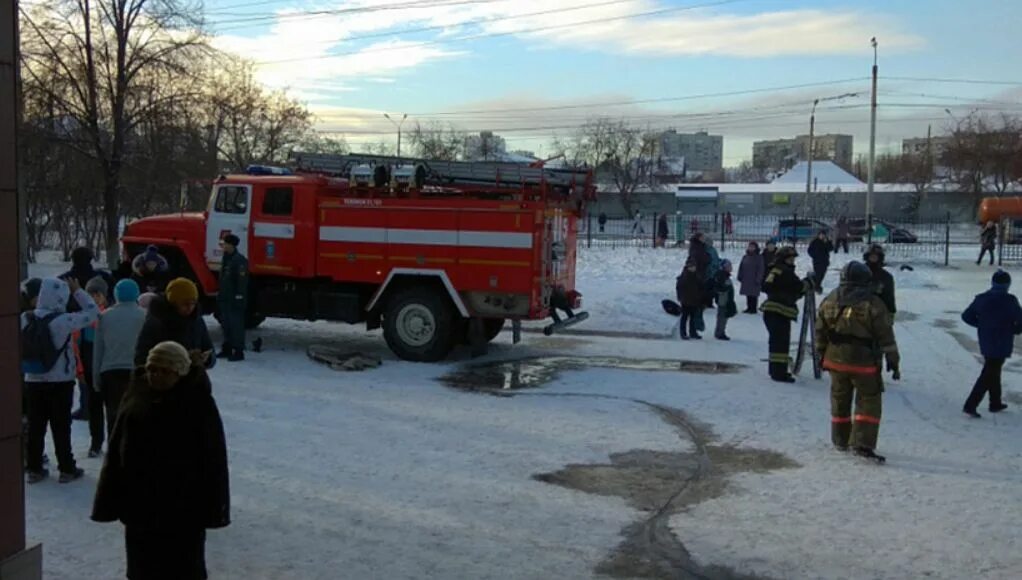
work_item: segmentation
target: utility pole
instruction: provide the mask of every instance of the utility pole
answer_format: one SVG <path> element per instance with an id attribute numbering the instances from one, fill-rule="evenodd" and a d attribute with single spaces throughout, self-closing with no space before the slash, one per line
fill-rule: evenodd
<path id="1" fill-rule="evenodd" d="M 400 121 L 395 121 L 388 113 L 384 113 L 384 117 L 393 123 L 397 129 L 397 157 L 401 157 L 401 129 L 404 122 L 409 115 L 405 114 L 404 113 Z"/>
<path id="2" fill-rule="evenodd" d="M 866 218 L 868 222 L 872 213 L 872 197 L 874 189 L 875 177 L 875 155 L 876 133 L 877 107 L 877 85 L 878 73 L 877 42 L 875 36 L 871 40 L 871 44 L 874 51 L 874 59 L 872 71 L 871 111 L 870 140 L 867 173 L 866 212 Z"/>
<path id="3" fill-rule="evenodd" d="M 810 120 L 810 124 L 809 139 L 807 157 L 807 169 L 806 192 L 807 196 L 811 193 L 812 185 L 812 166 L 814 155 L 814 140 L 815 114 L 816 108 L 820 100 L 816 98 L 813 103 Z"/>

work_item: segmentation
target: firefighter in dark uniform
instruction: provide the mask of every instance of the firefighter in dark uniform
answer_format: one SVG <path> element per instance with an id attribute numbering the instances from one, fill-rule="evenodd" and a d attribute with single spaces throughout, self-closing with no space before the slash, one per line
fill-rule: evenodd
<path id="1" fill-rule="evenodd" d="M 888 311 L 893 318 L 896 313 L 895 286 L 894 278 L 885 268 L 885 250 L 880 244 L 873 244 L 864 255 L 864 259 L 871 273 L 871 283 L 876 294 L 880 297 Z"/>
<path id="2" fill-rule="evenodd" d="M 887 367 L 897 381 L 900 377 L 900 357 L 894 334 L 892 317 L 882 299 L 874 293 L 871 270 L 862 263 L 852 261 L 842 270 L 840 286 L 820 304 L 816 324 L 816 347 L 824 369 L 831 373 L 831 411 L 832 441 L 836 448 L 844 452 L 853 447 L 856 454 L 883 463 L 885 458 L 875 453 L 882 409 L 881 359 L 886 359 Z M 854 396 L 854 416 L 852 406 Z"/>
<path id="3" fill-rule="evenodd" d="M 792 383 L 796 381 L 790 372 L 790 360 L 791 322 L 798 319 L 798 308 L 797 303 L 811 287 L 811 282 L 799 279 L 795 272 L 795 260 L 798 255 L 794 247 L 785 247 L 778 250 L 773 264 L 769 266 L 763 288 L 768 298 L 761 307 L 769 337 L 769 372 L 771 379 L 777 382 Z"/>
<path id="4" fill-rule="evenodd" d="M 245 339 L 245 329 L 247 309 L 248 259 L 237 250 L 241 240 L 234 234 L 229 234 L 222 239 L 223 256 L 220 273 L 220 285 L 217 297 L 217 304 L 224 337 L 223 348 L 217 358 L 225 358 L 231 361 L 244 361 Z"/>

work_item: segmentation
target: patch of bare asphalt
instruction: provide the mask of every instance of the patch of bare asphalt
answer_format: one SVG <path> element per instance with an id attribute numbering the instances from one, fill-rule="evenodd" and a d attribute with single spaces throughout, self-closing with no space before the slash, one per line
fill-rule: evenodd
<path id="1" fill-rule="evenodd" d="M 611 455 L 608 463 L 572 464 L 554 472 L 533 475 L 537 481 L 591 494 L 624 498 L 629 505 L 646 515 L 621 530 L 622 541 L 595 569 L 598 574 L 617 578 L 754 580 L 762 577 L 738 572 L 726 566 L 704 565 L 696 562 L 669 525 L 670 516 L 684 512 L 690 506 L 737 491 L 729 479 L 732 475 L 745 472 L 763 473 L 779 469 L 800 467 L 796 462 L 775 451 L 740 448 L 735 444 L 719 442 L 711 427 L 696 421 L 680 410 L 635 398 L 585 393 L 550 393 L 520 390 L 525 387 L 536 387 L 551 381 L 560 371 L 594 366 L 684 372 L 682 361 L 635 360 L 598 357 L 593 360 L 574 357 L 556 357 L 558 364 L 500 366 L 521 361 L 510 361 L 466 368 L 467 374 L 454 373 L 440 379 L 452 387 L 508 397 L 527 396 L 610 399 L 644 406 L 655 413 L 676 431 L 680 439 L 694 444 L 696 450 L 689 452 L 636 449 Z M 694 372 L 735 372 L 739 369 L 720 370 L 725 367 L 705 366 Z"/>

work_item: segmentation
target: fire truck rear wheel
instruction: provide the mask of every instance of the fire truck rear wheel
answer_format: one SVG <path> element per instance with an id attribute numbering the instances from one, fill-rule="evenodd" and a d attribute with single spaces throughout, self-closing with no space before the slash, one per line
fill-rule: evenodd
<path id="1" fill-rule="evenodd" d="M 505 319 L 500 318 L 498 319 L 484 319 L 484 331 L 487 342 L 494 340 L 499 335 L 505 324 Z"/>
<path id="2" fill-rule="evenodd" d="M 444 359 L 453 348 L 455 319 L 453 307 L 448 297 L 435 290 L 427 288 L 410 288 L 399 292 L 389 300 L 384 316 L 384 336 L 389 348 L 402 359 L 419 362 L 434 362 Z"/>

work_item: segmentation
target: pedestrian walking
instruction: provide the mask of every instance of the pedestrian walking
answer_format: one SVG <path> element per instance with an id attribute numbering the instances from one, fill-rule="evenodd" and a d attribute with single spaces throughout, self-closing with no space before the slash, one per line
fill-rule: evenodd
<path id="1" fill-rule="evenodd" d="M 248 259 L 237 250 L 241 239 L 230 233 L 222 241 L 223 254 L 220 275 L 220 285 L 217 297 L 217 305 L 224 336 L 222 351 L 216 356 L 233 361 L 244 361 L 245 341 L 245 328 L 247 313 L 248 275 Z"/>
<path id="2" fill-rule="evenodd" d="M 981 232 L 980 236 L 981 246 L 981 251 L 976 263 L 978 265 L 982 262 L 985 254 L 989 252 L 989 265 L 994 265 L 996 245 L 998 235 L 997 224 L 993 221 L 988 221 Z"/>
<path id="3" fill-rule="evenodd" d="M 27 483 L 37 483 L 50 475 L 42 466 L 44 440 L 48 425 L 51 432 L 57 457 L 61 484 L 73 481 L 83 476 L 83 470 L 77 467 L 71 447 L 71 414 L 76 366 L 70 343 L 72 333 L 90 325 L 98 319 L 99 309 L 93 300 L 80 286 L 74 277 L 68 277 L 67 281 L 50 277 L 42 281 L 35 310 L 21 314 L 21 345 L 29 428 L 27 470 Z M 79 312 L 67 313 L 67 305 L 72 294 L 79 308 Z"/>
<path id="4" fill-rule="evenodd" d="M 1022 333 L 1022 309 L 1016 296 L 1009 293 L 1011 278 L 1007 271 L 999 270 L 993 275 L 991 289 L 976 296 L 970 305 L 962 314 L 962 319 L 966 324 L 977 328 L 980 349 L 984 359 L 984 367 L 963 407 L 963 412 L 973 418 L 981 418 L 977 410 L 984 397 L 989 395 L 989 412 L 995 413 L 1005 410 L 1008 406 L 1003 403 L 1001 377 L 1003 365 L 1013 352 L 1014 337 Z"/>
<path id="5" fill-rule="evenodd" d="M 694 339 L 698 340 L 702 338 L 699 332 L 698 322 L 701 317 L 704 304 L 704 299 L 705 282 L 698 269 L 698 264 L 690 257 L 681 274 L 677 279 L 676 288 L 677 297 L 682 310 L 680 322 L 680 335 L 682 340 Z"/>
<path id="6" fill-rule="evenodd" d="M 871 289 L 872 274 L 866 266 L 853 260 L 842 270 L 840 286 L 821 302 L 816 321 L 816 350 L 822 358 L 822 365 L 831 375 L 831 421 L 832 443 L 840 452 L 852 448 L 857 455 L 883 463 L 886 459 L 875 452 L 882 412 L 883 385 L 878 379 L 882 369 L 878 358 L 883 357 L 895 380 L 900 380 L 900 357 L 893 329 L 893 320 L 884 303 Z M 854 398 L 854 416 L 852 405 Z"/>
<path id="7" fill-rule="evenodd" d="M 666 241 L 669 236 L 669 229 L 667 217 L 666 213 L 661 213 L 658 219 L 657 226 L 657 247 L 663 248 L 666 244 Z"/>
<path id="8" fill-rule="evenodd" d="M 174 342 L 161 342 L 147 353 L 145 367 L 136 371 L 130 389 L 124 398 L 95 494 L 91 519 L 98 522 L 120 521 L 124 526 L 128 579 L 198 580 L 207 578 L 205 550 L 206 530 L 227 527 L 230 523 L 229 476 L 224 429 L 206 370 L 194 364 L 188 350 Z"/>
<path id="9" fill-rule="evenodd" d="M 605 233 L 605 227 L 607 223 L 608 218 L 605 212 L 601 212 L 598 217 L 599 233 Z"/>
<path id="10" fill-rule="evenodd" d="M 831 254 L 834 249 L 834 247 L 827 235 L 826 231 L 821 230 L 810 244 L 808 248 L 808 253 L 811 258 L 813 263 L 814 285 L 817 293 L 822 293 L 822 283 L 830 264 Z"/>
<path id="11" fill-rule="evenodd" d="M 733 282 L 731 278 L 732 272 L 732 263 L 726 259 L 721 262 L 721 266 L 715 277 L 714 286 L 714 292 L 717 305 L 717 312 L 715 334 L 715 339 L 729 341 L 726 331 L 727 321 L 737 314 L 737 309 Z"/>
<path id="12" fill-rule="evenodd" d="M 133 280 L 125 279 L 117 283 L 114 291 L 116 303 L 100 315 L 95 335 L 95 347 L 92 367 L 93 373 L 93 388 L 100 396 L 105 407 L 107 435 L 111 435 L 121 402 L 130 382 L 134 363 L 135 346 L 145 321 L 146 313 L 137 303 L 139 296 L 139 287 Z"/>
<path id="13" fill-rule="evenodd" d="M 849 229 L 850 229 L 847 217 L 843 215 L 837 219 L 835 226 L 835 233 L 836 241 L 833 252 L 836 253 L 843 248 L 845 254 L 848 254 L 849 250 Z"/>
<path id="14" fill-rule="evenodd" d="M 734 219 L 730 211 L 725 213 L 723 220 L 724 231 L 726 235 L 733 235 L 733 221 Z"/>
<path id="15" fill-rule="evenodd" d="M 196 361 L 202 360 L 207 368 L 213 368 L 216 359 L 213 355 L 213 345 L 198 303 L 198 290 L 193 281 L 183 278 L 178 278 L 168 283 L 165 295 L 156 297 L 150 304 L 145 322 L 139 335 L 135 350 L 134 362 L 136 367 L 144 366 L 149 351 L 157 344 L 167 341 L 173 341 L 185 347 Z"/>
<path id="16" fill-rule="evenodd" d="M 766 274 L 766 270 L 758 243 L 753 241 L 748 244 L 746 252 L 740 263 L 737 278 L 740 285 L 740 294 L 746 297 L 746 309 L 742 312 L 755 315 L 758 311 L 758 300 Z"/>
<path id="17" fill-rule="evenodd" d="M 768 296 L 762 307 L 764 322 L 768 332 L 769 360 L 768 368 L 771 379 L 777 382 L 792 383 L 796 381 L 789 371 L 790 359 L 791 323 L 798 318 L 798 302 L 811 285 L 811 281 L 799 279 L 795 272 L 795 261 L 798 255 L 794 247 L 783 247 L 777 251 L 776 260 L 769 270 L 763 288 Z"/>
<path id="18" fill-rule="evenodd" d="M 641 235 L 645 233 L 642 223 L 642 219 L 641 212 L 637 210 L 634 215 L 632 230 L 632 234 L 639 234 Z"/>

